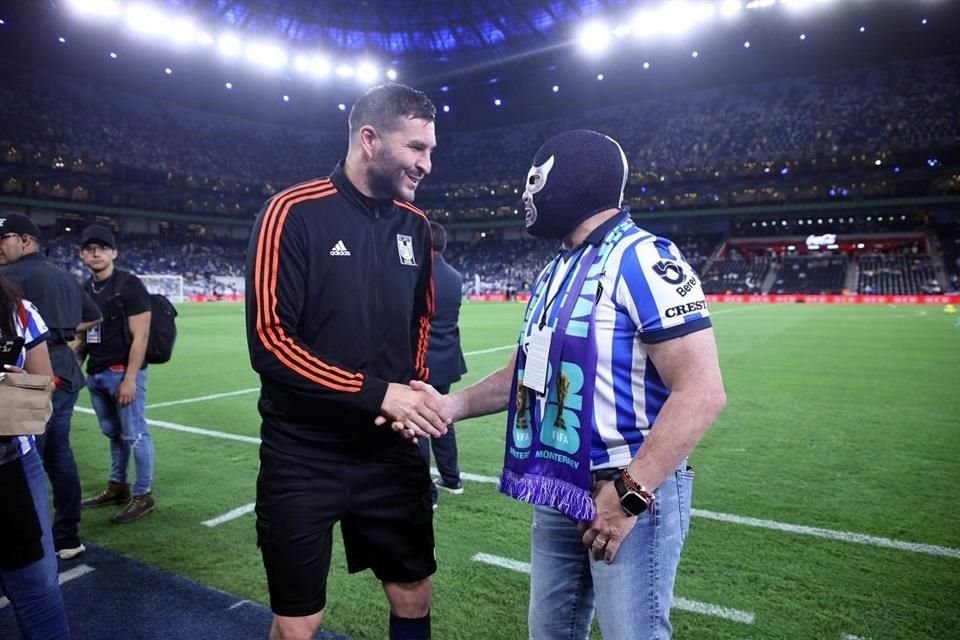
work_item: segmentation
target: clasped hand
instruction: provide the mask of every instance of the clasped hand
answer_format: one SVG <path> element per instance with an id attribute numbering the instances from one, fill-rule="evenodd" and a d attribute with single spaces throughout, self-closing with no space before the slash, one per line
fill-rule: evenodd
<path id="1" fill-rule="evenodd" d="M 419 381 L 412 381 L 409 386 L 397 383 L 389 383 L 381 408 L 381 414 L 374 422 L 378 426 L 390 423 L 391 429 L 414 443 L 418 442 L 419 438 L 443 436 L 447 431 L 447 427 L 453 420 L 452 411 L 445 397 L 430 385 Z"/>

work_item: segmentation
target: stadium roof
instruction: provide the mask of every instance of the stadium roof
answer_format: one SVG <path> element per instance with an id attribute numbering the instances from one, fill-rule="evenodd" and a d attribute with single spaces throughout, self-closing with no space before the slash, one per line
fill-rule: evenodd
<path id="1" fill-rule="evenodd" d="M 406 0 L 345 2 L 338 0 L 168 0 L 165 4 L 187 10 L 202 20 L 231 24 L 239 29 L 264 32 L 309 45 L 322 44 L 342 50 L 373 51 L 398 56 L 412 53 L 444 56 L 460 51 L 497 49 L 506 52 L 551 44 L 563 25 L 569 25 L 608 9 L 625 5 L 627 0 L 539 0 L 520 2 L 508 0 Z"/>
<path id="2" fill-rule="evenodd" d="M 870 66 L 893 60 L 958 54 L 960 46 L 954 25 L 960 24 L 960 3 L 925 0 L 870 2 L 860 0 L 406 0 L 15 0 L 0 7 L 0 57 L 15 71 L 52 74 L 162 97 L 207 110 L 293 123 L 320 121 L 339 128 L 343 109 L 370 85 L 394 79 L 427 91 L 441 109 L 446 128 L 477 129 L 572 115 L 590 109 L 669 93 Z"/>

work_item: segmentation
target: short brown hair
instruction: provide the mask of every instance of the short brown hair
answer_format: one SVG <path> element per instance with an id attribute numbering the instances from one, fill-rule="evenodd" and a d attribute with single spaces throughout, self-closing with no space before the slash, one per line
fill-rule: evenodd
<path id="1" fill-rule="evenodd" d="M 394 130 L 396 121 L 400 118 L 405 117 L 433 122 L 437 117 L 436 107 L 425 93 L 402 84 L 390 83 L 371 88 L 359 98 L 352 106 L 349 117 L 349 127 L 351 136 L 365 125 L 371 125 L 379 131 L 387 131 Z"/>

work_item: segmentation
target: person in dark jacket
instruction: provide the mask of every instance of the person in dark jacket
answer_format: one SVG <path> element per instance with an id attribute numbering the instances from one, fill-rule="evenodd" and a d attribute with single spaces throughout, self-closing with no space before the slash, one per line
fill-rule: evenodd
<path id="1" fill-rule="evenodd" d="M 73 276 L 39 253 L 41 232 L 32 219 L 20 214 L 9 214 L 0 220 L 0 273 L 18 285 L 24 297 L 35 304 L 49 328 L 48 349 L 56 380 L 56 388 L 52 398 L 53 410 L 44 434 L 36 438 L 37 449 L 51 483 L 55 513 L 53 524 L 54 547 L 60 559 L 67 560 L 82 554 L 86 549 L 79 537 L 79 525 L 81 517 L 81 486 L 77 467 L 70 443 L 70 436 L 73 411 L 85 379 L 70 344 L 78 332 L 84 331 L 100 322 L 102 315 L 98 307 Z"/>
<path id="2" fill-rule="evenodd" d="M 432 237 L 435 296 L 435 309 L 427 355 L 429 374 L 428 382 L 441 394 L 448 394 L 453 383 L 458 382 L 467 370 L 461 346 L 458 322 L 462 296 L 463 279 L 460 273 L 447 263 L 443 256 L 447 243 L 447 235 L 444 227 L 435 221 L 430 221 Z M 437 488 L 456 495 L 463 494 L 463 486 L 458 465 L 457 446 L 453 424 L 449 424 L 447 434 L 436 438 L 420 439 L 419 444 L 422 454 L 429 464 L 431 445 L 440 476 L 431 490 L 433 507 L 437 505 Z"/>
<path id="3" fill-rule="evenodd" d="M 405 437 L 442 436 L 449 421 L 436 410 L 443 402 L 432 386 L 413 392 L 408 383 L 428 380 L 427 353 L 434 302 L 430 229 L 426 216 L 411 204 L 420 181 L 431 171 L 431 154 L 435 146 L 435 107 L 426 95 L 403 85 L 392 84 L 371 88 L 351 107 L 348 155 L 328 177 L 296 185 L 272 197 L 257 216 L 248 250 L 246 319 L 250 362 L 260 377 L 261 449 L 256 505 L 258 545 L 262 554 L 274 616 L 270 638 L 311 638 L 323 620 L 334 525 L 339 520 L 350 573 L 370 568 L 382 583 L 390 606 L 390 638 L 430 638 L 431 575 L 436 571 L 428 466 Z"/>

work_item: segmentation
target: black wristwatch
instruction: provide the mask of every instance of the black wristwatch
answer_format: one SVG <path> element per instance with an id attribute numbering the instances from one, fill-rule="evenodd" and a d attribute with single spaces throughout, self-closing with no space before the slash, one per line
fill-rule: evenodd
<path id="1" fill-rule="evenodd" d="M 651 509 L 654 502 L 654 498 L 653 494 L 637 483 L 630 477 L 625 468 L 620 475 L 614 479 L 614 485 L 619 496 L 621 508 L 628 517 L 636 516 L 645 512 Z"/>

